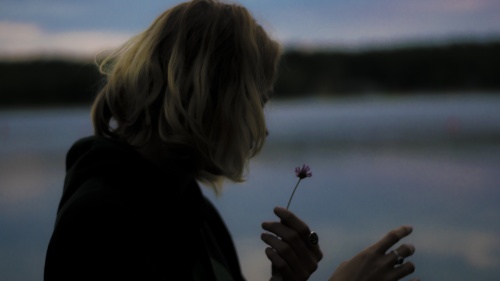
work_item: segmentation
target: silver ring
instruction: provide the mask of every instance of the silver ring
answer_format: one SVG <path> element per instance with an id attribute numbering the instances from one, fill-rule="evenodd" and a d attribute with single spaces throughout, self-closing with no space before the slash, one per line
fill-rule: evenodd
<path id="1" fill-rule="evenodd" d="M 396 255 L 396 265 L 401 265 L 403 263 L 405 258 L 400 255 L 399 254 L 396 250 L 391 251 Z"/>
<path id="2" fill-rule="evenodd" d="M 308 237 L 308 240 L 310 244 L 314 246 L 318 244 L 319 240 L 319 238 L 317 234 L 313 231 L 311 231 Z"/>

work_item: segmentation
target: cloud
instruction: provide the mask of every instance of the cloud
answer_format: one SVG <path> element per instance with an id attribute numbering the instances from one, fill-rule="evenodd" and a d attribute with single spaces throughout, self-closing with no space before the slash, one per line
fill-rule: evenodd
<path id="1" fill-rule="evenodd" d="M 18 57 L 38 55 L 47 55 L 52 56 L 57 55 L 87 57 L 92 56 L 101 51 L 118 46 L 130 38 L 131 34 L 100 31 L 81 31 L 59 32 L 49 32 L 32 23 L 8 22 L 0 22 L 0 57 Z"/>

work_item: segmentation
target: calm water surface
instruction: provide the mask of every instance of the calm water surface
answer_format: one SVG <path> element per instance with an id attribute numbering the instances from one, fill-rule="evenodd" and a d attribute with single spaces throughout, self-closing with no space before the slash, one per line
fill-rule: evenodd
<path id="1" fill-rule="evenodd" d="M 260 239 L 262 221 L 275 219 L 272 210 L 275 205 L 285 206 L 296 182 L 294 167 L 305 163 L 311 166 L 314 176 L 304 180 L 297 191 L 290 207 L 318 233 L 325 257 L 311 280 L 326 280 L 338 264 L 377 240 L 389 230 L 402 224 L 414 225 L 414 233 L 404 241 L 415 244 L 417 250 L 412 260 L 417 266 L 416 276 L 424 280 L 461 280 L 498 281 L 500 272 L 500 96 L 415 97 L 404 99 L 324 100 L 275 101 L 266 108 L 270 133 L 265 149 L 251 162 L 246 184 L 229 184 L 221 197 L 217 198 L 208 190 L 204 191 L 217 205 L 232 231 L 239 250 L 244 271 L 249 281 L 269 280 L 269 265 L 264 253 L 265 245 Z M 88 108 L 15 110 L 0 112 L 0 281 L 42 281 L 45 251 L 52 227 L 64 177 L 64 156 L 69 147 L 77 138 L 91 134 Z"/>

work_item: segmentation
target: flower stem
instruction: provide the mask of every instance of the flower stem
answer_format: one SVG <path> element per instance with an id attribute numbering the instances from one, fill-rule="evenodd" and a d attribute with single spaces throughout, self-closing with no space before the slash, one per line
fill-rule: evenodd
<path id="1" fill-rule="evenodd" d="M 291 195 L 287 205 L 286 209 L 288 209 L 294 194 L 301 180 L 301 179 L 300 177 Z"/>

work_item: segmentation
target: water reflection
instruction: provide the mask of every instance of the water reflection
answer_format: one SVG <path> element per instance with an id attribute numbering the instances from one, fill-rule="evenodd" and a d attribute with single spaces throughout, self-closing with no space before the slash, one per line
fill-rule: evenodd
<path id="1" fill-rule="evenodd" d="M 500 209 L 498 204 L 500 177 L 498 172 L 500 151 L 496 147 L 496 157 L 490 153 L 494 150 L 489 147 L 456 146 L 456 150 L 436 153 L 434 146 L 407 146 L 386 148 L 375 145 L 370 147 L 360 147 L 341 150 L 317 147 L 305 149 L 296 154 L 293 149 L 281 148 L 289 153 L 278 153 L 286 156 L 278 160 L 273 153 L 263 154 L 252 168 L 248 185 L 232 187 L 223 198 L 217 201 L 231 223 L 243 229 L 241 235 L 251 258 L 262 252 L 263 246 L 258 239 L 258 229 L 244 229 L 247 223 L 256 227 L 261 220 L 270 219 L 272 207 L 277 204 L 285 205 L 294 182 L 292 171 L 295 164 L 305 162 L 311 165 L 315 176 L 302 183 L 296 194 L 293 209 L 312 224 L 313 228 L 321 235 L 323 248 L 328 254 L 314 280 L 325 280 L 332 271 L 326 265 L 338 264 L 360 250 L 362 246 L 370 244 L 383 235 L 385 231 L 401 224 L 412 224 L 416 230 L 408 240 L 418 246 L 417 253 L 413 259 L 419 266 L 418 276 L 425 280 L 491 280 L 498 273 L 500 252 L 499 236 L 500 225 L 492 222 L 500 221 Z M 248 217 L 235 212 L 235 208 L 252 209 L 252 216 L 259 218 L 249 222 Z M 267 263 L 261 263 L 260 273 L 266 270 Z M 242 207 L 233 202 L 244 202 Z"/>

